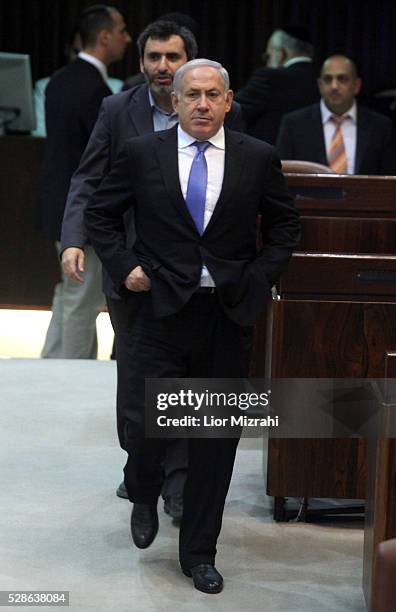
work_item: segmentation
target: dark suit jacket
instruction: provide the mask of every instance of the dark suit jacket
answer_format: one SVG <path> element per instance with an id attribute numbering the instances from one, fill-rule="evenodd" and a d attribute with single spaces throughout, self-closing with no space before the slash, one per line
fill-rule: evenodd
<path id="1" fill-rule="evenodd" d="M 78 58 L 56 73 L 51 79 L 46 89 L 46 116 L 47 138 L 42 169 L 40 194 L 42 230 L 49 239 L 60 240 L 62 220 L 71 178 L 78 165 L 98 116 L 99 109 L 104 97 L 112 94 L 97 68 L 85 61 Z"/>
<path id="2" fill-rule="evenodd" d="M 86 207 L 85 217 L 88 233 L 96 251 L 117 286 L 125 292 L 124 281 L 129 272 L 138 265 L 142 265 L 151 278 L 151 290 L 154 312 L 159 317 L 178 312 L 199 286 L 202 264 L 206 265 L 215 282 L 223 308 L 231 319 L 240 324 L 252 325 L 265 304 L 273 284 L 286 264 L 299 238 L 299 220 L 293 201 L 286 188 L 279 161 L 272 147 L 240 133 L 226 130 L 225 166 L 222 190 L 211 219 L 202 236 L 198 233 L 181 192 L 178 169 L 177 132 L 176 128 L 130 140 L 114 166 Z M 122 216 L 130 206 L 135 209 L 136 241 L 131 247 L 123 233 Z M 259 212 L 262 216 L 263 249 L 257 255 L 256 244 L 256 223 Z"/>
<path id="3" fill-rule="evenodd" d="M 246 123 L 247 133 L 270 143 L 275 144 L 282 116 L 286 113 L 303 107 L 318 100 L 319 96 L 317 84 L 317 72 L 312 63 L 304 62 L 297 62 L 286 68 L 271 68 L 263 67 L 256 70 L 243 89 L 238 91 L 235 98 L 242 106 L 243 116 Z"/>
<path id="4" fill-rule="evenodd" d="M 380 114 L 358 105 L 357 110 L 357 136 L 355 166 L 355 174 L 377 174 L 381 175 L 394 174 L 396 158 L 392 132 L 392 122 Z M 281 159 L 292 159 L 310 161 L 328 165 L 321 114 L 319 103 L 284 116 L 282 122 L 277 143 L 277 149 Z"/>
<path id="5" fill-rule="evenodd" d="M 152 133 L 154 130 L 147 86 L 143 85 L 107 98 L 103 102 L 98 119 L 78 169 L 72 179 L 64 216 L 62 228 L 61 246 L 62 250 L 69 247 L 78 247 L 83 248 L 87 241 L 87 237 L 83 217 L 84 209 L 89 198 L 99 185 L 102 179 L 109 171 L 122 150 L 127 139 L 134 137 Z M 225 125 L 234 130 L 243 130 L 240 105 L 234 103 L 231 110 L 226 116 Z M 118 296 L 112 282 L 104 270 L 103 287 L 105 294 L 116 299 Z M 127 215 L 125 222 L 129 227 L 132 222 L 131 215 Z"/>

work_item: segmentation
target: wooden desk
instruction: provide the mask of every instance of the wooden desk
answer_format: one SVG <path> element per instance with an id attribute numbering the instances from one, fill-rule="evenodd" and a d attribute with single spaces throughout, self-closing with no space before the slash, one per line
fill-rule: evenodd
<path id="1" fill-rule="evenodd" d="M 396 225 L 396 179 L 388 177 L 365 177 L 303 174 L 287 176 L 289 187 L 296 194 L 302 222 L 302 242 L 281 280 L 279 288 L 280 300 L 272 302 L 267 323 L 269 333 L 265 351 L 257 338 L 253 373 L 260 378 L 266 375 L 279 378 L 310 378 L 383 377 L 386 352 L 396 348 L 396 262 L 394 244 Z M 366 487 L 366 441 L 362 439 L 334 440 L 271 439 L 269 444 L 267 492 L 274 497 L 334 497 L 364 499 Z M 262 321 L 257 328 L 257 337 L 264 331 Z"/>

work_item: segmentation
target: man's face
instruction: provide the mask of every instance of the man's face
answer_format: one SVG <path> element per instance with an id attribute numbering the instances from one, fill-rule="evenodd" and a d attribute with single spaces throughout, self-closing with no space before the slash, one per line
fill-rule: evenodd
<path id="1" fill-rule="evenodd" d="M 350 109 L 353 103 L 355 96 L 359 93 L 361 86 L 361 80 L 355 75 L 352 64 L 346 58 L 340 57 L 335 57 L 328 60 L 324 63 L 318 83 L 319 89 L 322 97 L 328 109 L 335 114 L 342 115 Z"/>
<path id="2" fill-rule="evenodd" d="M 163 40 L 148 38 L 145 45 L 144 52 L 144 57 L 140 61 L 140 69 L 144 74 L 149 87 L 154 96 L 170 95 L 173 88 L 173 77 L 176 71 L 179 67 L 187 62 L 187 56 L 184 45 L 183 39 L 177 35 L 172 35 L 169 39 Z"/>
<path id="3" fill-rule="evenodd" d="M 126 26 L 123 16 L 117 11 L 113 11 L 111 15 L 114 25 L 112 29 L 108 31 L 108 44 L 107 48 L 110 62 L 121 60 L 123 58 L 127 45 L 131 42 L 131 38 L 126 28 Z"/>
<path id="4" fill-rule="evenodd" d="M 189 70 L 182 79 L 179 97 L 173 92 L 172 99 L 174 110 L 178 113 L 180 126 L 189 134 L 198 140 L 207 140 L 217 133 L 223 123 L 225 115 L 231 108 L 233 94 L 231 90 L 225 92 L 223 79 L 218 70 L 208 66 L 201 66 Z"/>

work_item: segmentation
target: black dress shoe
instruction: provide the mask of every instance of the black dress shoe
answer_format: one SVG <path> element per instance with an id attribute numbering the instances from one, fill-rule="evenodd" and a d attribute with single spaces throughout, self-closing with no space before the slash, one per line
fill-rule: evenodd
<path id="1" fill-rule="evenodd" d="M 157 534 L 158 530 L 158 520 L 157 505 L 134 503 L 131 515 L 131 530 L 132 538 L 136 546 L 141 549 L 144 549 L 150 546 Z"/>
<path id="2" fill-rule="evenodd" d="M 128 494 L 124 480 L 123 482 L 121 482 L 116 491 L 116 495 L 121 498 L 128 499 Z"/>
<path id="3" fill-rule="evenodd" d="M 195 588 L 205 593 L 212 594 L 216 594 L 222 591 L 223 587 L 223 579 L 220 573 L 216 570 L 214 566 L 210 564 L 201 564 L 189 569 L 181 569 L 185 575 L 193 578 Z"/>
<path id="4" fill-rule="evenodd" d="M 182 494 L 178 493 L 172 496 L 166 497 L 164 501 L 164 512 L 169 515 L 174 519 L 181 520 L 183 513 L 183 498 Z"/>

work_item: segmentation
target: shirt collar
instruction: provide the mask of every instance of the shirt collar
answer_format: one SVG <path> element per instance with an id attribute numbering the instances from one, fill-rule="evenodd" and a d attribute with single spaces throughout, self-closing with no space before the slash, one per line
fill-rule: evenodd
<path id="1" fill-rule="evenodd" d="M 178 148 L 186 148 L 198 140 L 186 132 L 178 124 Z M 220 149 L 225 149 L 225 135 L 224 128 L 222 125 L 218 132 L 213 136 L 207 140 L 212 145 Z"/>
<path id="2" fill-rule="evenodd" d="M 107 68 L 105 64 L 100 60 L 94 56 L 90 54 L 83 51 L 78 52 L 78 57 L 83 60 L 89 63 L 97 68 L 101 74 L 104 80 L 107 81 L 108 77 Z"/>
<path id="3" fill-rule="evenodd" d="M 150 107 L 163 114 L 170 117 L 173 116 L 177 116 L 177 114 L 174 110 L 169 113 L 162 109 L 157 105 L 153 96 L 150 89 L 148 87 L 148 91 Z"/>
<path id="4" fill-rule="evenodd" d="M 320 107 L 322 118 L 322 123 L 324 124 L 331 120 L 331 118 L 333 115 L 332 111 L 329 110 L 322 97 L 320 103 Z M 343 117 L 351 119 L 355 124 L 357 120 L 357 107 L 355 99 L 353 103 L 347 112 L 342 115 Z"/>
<path id="5" fill-rule="evenodd" d="M 312 59 L 310 57 L 304 56 L 297 56 L 299 57 L 295 57 L 288 60 L 283 64 L 283 67 L 286 68 L 296 63 L 303 63 L 301 62 L 308 63 L 312 63 Z"/>

